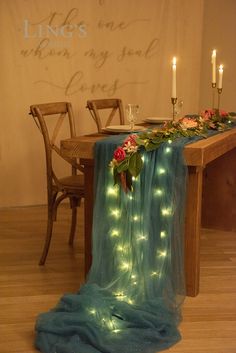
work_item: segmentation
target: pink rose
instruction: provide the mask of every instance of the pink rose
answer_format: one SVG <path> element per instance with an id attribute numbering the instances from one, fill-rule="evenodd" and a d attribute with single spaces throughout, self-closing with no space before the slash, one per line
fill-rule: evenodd
<path id="1" fill-rule="evenodd" d="M 127 152 L 125 153 L 129 153 L 136 152 L 138 148 L 138 146 L 136 142 L 136 139 L 138 136 L 134 134 L 133 134 L 131 135 L 130 135 L 125 139 L 123 145 L 123 149 Z"/>
<path id="2" fill-rule="evenodd" d="M 163 125 L 163 129 L 164 129 L 168 128 L 169 124 L 169 122 L 168 121 L 164 121 Z"/>
<path id="3" fill-rule="evenodd" d="M 126 154 L 125 150 L 121 147 L 118 147 L 114 152 L 114 159 L 118 161 L 119 162 L 125 159 L 126 155 Z"/>
<path id="4" fill-rule="evenodd" d="M 202 113 L 201 111 L 201 115 L 204 120 L 208 120 L 213 116 L 214 116 L 215 113 L 213 109 L 207 109 L 208 110 L 204 110 Z"/>
<path id="5" fill-rule="evenodd" d="M 185 117 L 184 118 L 180 120 L 181 127 L 185 130 L 186 129 L 194 128 L 198 126 L 198 122 L 195 120 L 191 118 Z"/>
<path id="6" fill-rule="evenodd" d="M 128 136 L 124 141 L 124 145 L 128 144 L 134 146 L 136 146 L 136 140 L 137 136 L 136 134 L 132 134 Z"/>

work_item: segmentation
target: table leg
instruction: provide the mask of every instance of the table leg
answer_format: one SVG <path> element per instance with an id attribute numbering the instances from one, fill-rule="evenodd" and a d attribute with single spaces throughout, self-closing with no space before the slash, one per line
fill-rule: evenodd
<path id="1" fill-rule="evenodd" d="M 92 252 L 91 254 L 92 246 L 92 233 L 93 213 L 94 191 L 93 185 L 94 179 L 94 164 L 92 160 L 81 159 L 81 164 L 84 165 L 85 192 L 84 209 L 84 270 L 85 278 L 88 273 L 91 266 L 92 260 Z"/>
<path id="2" fill-rule="evenodd" d="M 236 147 L 234 149 L 230 151 L 208 164 L 204 170 L 203 181 L 202 219 L 202 225 L 204 228 L 217 229 L 228 231 L 236 231 Z"/>
<path id="3" fill-rule="evenodd" d="M 185 263 L 186 285 L 186 294 L 189 296 L 196 296 L 199 292 L 200 266 L 200 238 L 201 216 L 202 190 L 202 185 L 203 167 L 196 167 L 188 166 L 188 179 L 187 196 L 186 209 L 185 232 Z"/>

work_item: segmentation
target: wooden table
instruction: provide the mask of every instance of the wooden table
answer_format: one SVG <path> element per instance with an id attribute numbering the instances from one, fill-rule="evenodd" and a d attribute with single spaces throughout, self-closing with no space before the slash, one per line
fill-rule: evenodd
<path id="1" fill-rule="evenodd" d="M 201 226 L 208 228 L 228 230 L 236 230 L 236 127 L 230 130 L 185 146 L 184 150 L 184 154 L 188 170 L 187 202 L 186 207 L 185 234 L 185 261 L 186 283 L 186 293 L 190 296 L 196 296 L 199 292 L 200 266 L 200 232 Z M 80 158 L 81 165 L 84 165 L 85 183 L 85 235 L 85 275 L 91 266 L 91 238 L 94 194 L 93 189 L 94 164 L 93 149 L 94 145 L 98 140 L 106 137 L 106 135 L 92 134 L 94 135 L 81 136 L 61 141 L 61 152 L 66 156 Z"/>

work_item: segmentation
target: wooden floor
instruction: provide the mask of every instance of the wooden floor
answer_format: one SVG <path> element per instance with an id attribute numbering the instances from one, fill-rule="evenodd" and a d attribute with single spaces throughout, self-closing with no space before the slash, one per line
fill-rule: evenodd
<path id="1" fill-rule="evenodd" d="M 54 307 L 63 293 L 68 292 L 76 292 L 83 281 L 83 247 L 82 238 L 83 220 L 83 206 L 80 210 L 78 234 L 74 249 L 70 249 L 67 245 L 67 237 L 69 226 L 69 211 L 65 205 L 60 208 L 52 245 L 45 267 L 40 267 L 36 264 L 40 256 L 46 221 L 46 210 L 44 206 L 25 208 L 16 208 L 0 210 L 0 353 L 36 353 L 34 346 L 34 325 L 37 315 Z M 204 230 L 202 236 L 201 269 L 201 285 L 200 294 L 195 298 L 186 298 L 183 308 L 183 321 L 180 327 L 183 336 L 182 341 L 167 351 L 173 353 L 236 353 L 236 234 L 210 230 Z"/>

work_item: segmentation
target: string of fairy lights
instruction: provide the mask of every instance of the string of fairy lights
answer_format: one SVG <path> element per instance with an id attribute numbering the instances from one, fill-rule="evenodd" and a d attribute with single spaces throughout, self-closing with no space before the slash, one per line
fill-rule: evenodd
<path id="1" fill-rule="evenodd" d="M 113 184 L 113 178 L 111 177 L 105 191 L 109 212 L 109 217 L 111 217 L 111 226 L 108 235 L 113 245 L 112 247 L 115 251 L 115 255 L 118 266 L 117 270 L 122 274 L 126 274 L 128 276 L 130 285 L 126 288 L 120 288 L 113 291 L 112 294 L 117 300 L 126 302 L 130 305 L 136 305 L 135 296 L 137 288 L 144 285 L 144 279 L 140 278 L 137 270 L 132 260 L 132 244 L 123 236 L 123 232 L 121 219 L 123 210 L 117 207 L 120 190 L 119 186 Z M 153 268 L 149 270 L 149 280 L 158 280 L 162 277 L 161 264 L 168 255 L 168 233 L 167 229 L 161 229 L 159 235 L 162 242 L 162 247 L 156 250 L 156 264 L 157 268 Z M 100 326 L 108 330 L 112 333 L 116 334 L 122 331 L 122 321 L 116 317 L 111 315 L 108 317 L 102 316 L 98 308 L 89 308 L 89 313 L 96 321 Z M 145 231 L 134 234 L 135 246 L 142 248 L 142 245 L 149 240 L 148 234 Z M 167 218 L 173 216 L 173 209 L 172 205 L 166 205 L 160 207 L 160 216 L 165 218 L 164 224 L 169 221 Z M 161 206 L 165 200 L 165 191 L 164 187 L 154 185 L 153 190 L 153 197 L 160 199 Z M 156 170 L 156 175 L 160 178 L 165 178 L 167 174 L 167 169 L 159 164 Z M 142 221 L 142 215 L 135 212 L 131 216 L 130 222 L 134 225 Z M 172 149 L 171 145 L 172 141 L 168 140 L 168 146 L 164 147 L 164 155 L 171 155 Z M 127 199 L 131 202 L 135 201 L 135 197 L 131 192 L 125 195 Z M 133 181 L 136 186 L 140 182 L 139 178 L 133 178 Z M 148 160 L 144 154 L 141 158 L 145 164 Z M 140 257 L 143 258 L 142 250 L 139 251 Z M 161 265 L 158 267 L 159 260 Z"/>

